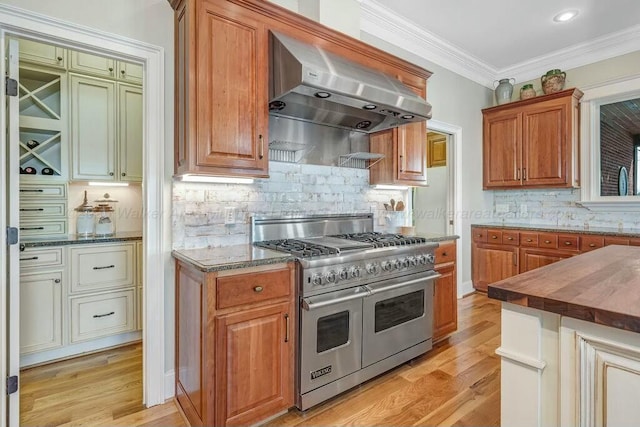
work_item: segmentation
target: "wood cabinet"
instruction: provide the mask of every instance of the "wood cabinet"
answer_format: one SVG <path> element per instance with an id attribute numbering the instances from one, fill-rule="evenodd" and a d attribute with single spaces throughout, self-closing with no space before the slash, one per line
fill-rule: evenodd
<path id="1" fill-rule="evenodd" d="M 442 275 L 434 282 L 434 298 L 433 341 L 436 341 L 457 330 L 457 297 L 456 260 L 456 241 L 442 242 L 435 252 L 435 271 Z"/>
<path id="2" fill-rule="evenodd" d="M 71 94 L 71 111 L 72 179 L 79 180 L 121 181 L 142 182 L 142 91 L 140 87 L 115 82 L 110 80 L 72 74 L 70 78 Z"/>
<path id="3" fill-rule="evenodd" d="M 609 235 L 591 234 L 563 231 L 554 232 L 550 231 L 537 231 L 529 229 L 501 229 L 478 226 L 472 226 L 472 279 L 474 287 L 481 291 L 486 291 L 488 285 L 497 281 L 547 265 L 551 264 L 570 257 L 609 245 L 640 245 L 640 239 L 636 237 Z"/>
<path id="4" fill-rule="evenodd" d="M 427 168 L 435 167 L 446 166 L 447 162 L 447 135 L 432 132 L 428 132 L 427 137 Z"/>
<path id="5" fill-rule="evenodd" d="M 224 0 L 212 0 L 204 1 L 186 0 L 181 2 L 176 11 L 176 140 L 175 170 L 177 174 L 268 176 L 268 30 L 261 15 L 250 10 Z"/>
<path id="6" fill-rule="evenodd" d="M 577 187 L 579 183 L 579 149 L 578 145 L 579 111 L 578 103 L 583 94 L 577 89 L 570 89 L 560 92 L 490 108 L 483 110 L 483 189 L 532 187 L 536 188 L 559 187 Z"/>
<path id="7" fill-rule="evenodd" d="M 176 397 L 191 425 L 252 425 L 293 406 L 294 363 L 296 323 L 295 304 L 295 268 L 293 264 L 256 267 L 207 273 L 198 270 L 188 264 L 176 261 Z"/>

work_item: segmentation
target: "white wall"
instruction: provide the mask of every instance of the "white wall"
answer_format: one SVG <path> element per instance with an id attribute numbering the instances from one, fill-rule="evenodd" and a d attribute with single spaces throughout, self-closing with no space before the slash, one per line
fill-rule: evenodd
<path id="1" fill-rule="evenodd" d="M 165 50 L 165 107 L 164 128 L 166 139 L 165 147 L 158 147 L 165 150 L 165 177 L 146 177 L 150 179 L 162 179 L 165 183 L 165 201 L 164 212 L 160 213 L 164 218 L 165 238 L 166 245 L 165 250 L 167 254 L 171 252 L 171 176 L 173 172 L 173 108 L 174 80 L 173 11 L 166 0 L 61 0 L 54 1 L 37 0 L 0 0 L 0 3 L 11 5 L 44 15 L 158 46 Z M 168 262 L 164 269 L 166 279 L 165 298 L 166 339 L 165 343 L 165 366 L 167 370 L 173 369 L 174 359 L 173 327 L 174 307 L 173 264 Z"/>
<path id="2" fill-rule="evenodd" d="M 448 207 L 447 202 L 449 174 L 449 165 L 426 169 L 429 186 L 416 188 L 415 193 L 413 215 L 414 222 L 417 234 L 434 233 L 445 234 L 447 231 L 447 213 Z M 451 160 L 448 157 L 447 162 Z"/>

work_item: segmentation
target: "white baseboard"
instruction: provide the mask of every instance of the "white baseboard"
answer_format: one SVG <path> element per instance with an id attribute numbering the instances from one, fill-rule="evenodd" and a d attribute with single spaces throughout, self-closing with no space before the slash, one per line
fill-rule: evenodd
<path id="1" fill-rule="evenodd" d="M 458 297 L 459 299 L 472 293 L 475 292 L 475 288 L 473 286 L 472 281 L 467 281 L 462 283 L 460 289 L 458 289 Z"/>
<path id="2" fill-rule="evenodd" d="M 164 393 L 165 401 L 171 399 L 175 396 L 175 372 L 172 368 L 171 370 L 165 372 L 164 385 Z"/>

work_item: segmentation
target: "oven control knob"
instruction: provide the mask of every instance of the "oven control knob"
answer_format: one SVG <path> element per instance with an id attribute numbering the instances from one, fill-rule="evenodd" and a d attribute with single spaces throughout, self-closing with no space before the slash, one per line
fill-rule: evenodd
<path id="1" fill-rule="evenodd" d="M 336 271 L 332 270 L 333 271 L 330 271 L 325 274 L 325 278 L 328 283 L 336 283 L 337 279 L 337 275 Z"/>
<path id="2" fill-rule="evenodd" d="M 399 270 L 402 269 L 402 268 L 404 264 L 404 259 L 396 259 L 394 265 L 395 269 Z"/>
<path id="3" fill-rule="evenodd" d="M 393 265 L 391 261 L 384 261 L 382 264 L 382 270 L 386 272 L 388 272 L 392 270 L 394 266 Z"/>
<path id="4" fill-rule="evenodd" d="M 435 263 L 435 255 L 433 254 L 427 254 L 426 257 L 427 261 L 432 264 Z"/>
<path id="5" fill-rule="evenodd" d="M 417 258 L 417 262 L 421 265 L 426 265 L 427 263 L 427 259 L 425 255 L 419 255 Z"/>
<path id="6" fill-rule="evenodd" d="M 380 273 L 380 265 L 376 263 L 370 263 L 365 266 L 367 273 L 374 275 L 376 275 Z"/>
<path id="7" fill-rule="evenodd" d="M 359 278 L 361 275 L 361 269 L 359 266 L 355 266 L 350 269 L 350 276 L 353 278 Z"/>
<path id="8" fill-rule="evenodd" d="M 312 284 L 316 286 L 322 285 L 323 279 L 322 281 L 322 276 L 319 274 L 314 274 L 311 280 L 312 280 Z"/>
<path id="9" fill-rule="evenodd" d="M 402 264 L 403 268 L 409 268 L 409 267 L 411 263 L 409 258 L 406 258 L 402 259 Z"/>
<path id="10" fill-rule="evenodd" d="M 411 256 L 412 257 L 408 257 L 408 264 L 413 267 L 416 267 L 418 265 L 418 261 L 415 257 Z"/>
<path id="11" fill-rule="evenodd" d="M 342 280 L 347 280 L 349 277 L 349 272 L 347 271 L 348 270 L 344 268 L 340 270 L 339 274 L 339 278 Z"/>

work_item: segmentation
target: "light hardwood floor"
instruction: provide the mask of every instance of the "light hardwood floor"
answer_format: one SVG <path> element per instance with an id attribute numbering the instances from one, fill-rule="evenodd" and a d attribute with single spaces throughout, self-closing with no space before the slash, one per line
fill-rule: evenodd
<path id="1" fill-rule="evenodd" d="M 431 352 L 305 412 L 294 410 L 268 423 L 267 426 L 467 426 L 498 426 L 500 410 L 500 360 L 494 353 L 500 342 L 500 304 L 481 294 L 475 294 L 459 300 L 459 327 L 456 333 L 435 345 Z M 30 426 L 84 425 L 119 426 L 185 426 L 173 402 L 143 410 L 141 403 L 141 349 L 140 344 L 28 370 L 22 373 L 22 404 L 21 425 Z"/>

